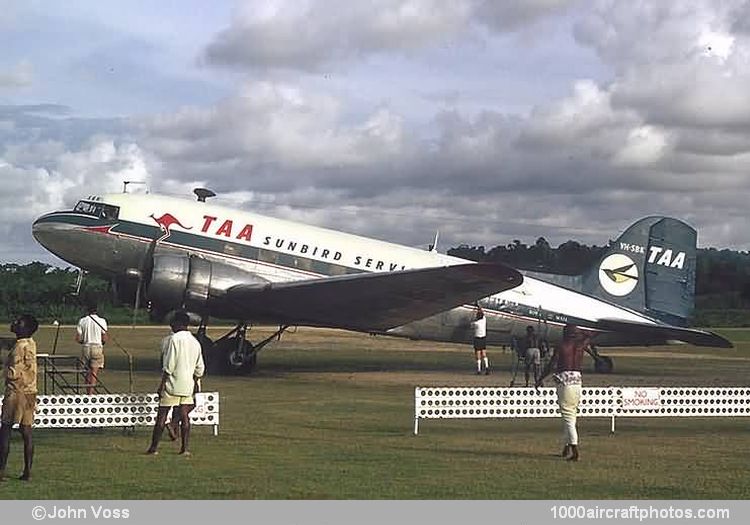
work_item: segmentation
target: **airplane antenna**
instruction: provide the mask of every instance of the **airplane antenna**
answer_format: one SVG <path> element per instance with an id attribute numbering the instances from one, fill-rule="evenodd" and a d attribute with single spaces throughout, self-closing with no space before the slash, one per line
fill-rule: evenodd
<path id="1" fill-rule="evenodd" d="M 212 191 L 205 188 L 196 188 L 193 192 L 197 197 L 199 202 L 206 202 L 207 198 L 215 197 L 217 195 Z"/>
<path id="2" fill-rule="evenodd" d="M 437 248 L 439 236 L 439 231 L 440 230 L 436 231 L 435 237 L 433 243 L 429 245 L 428 251 L 437 253 Z"/>
<path id="3" fill-rule="evenodd" d="M 144 181 L 123 181 L 123 193 L 128 193 L 127 191 L 128 185 L 133 184 L 140 184 L 144 185 L 147 183 Z"/>

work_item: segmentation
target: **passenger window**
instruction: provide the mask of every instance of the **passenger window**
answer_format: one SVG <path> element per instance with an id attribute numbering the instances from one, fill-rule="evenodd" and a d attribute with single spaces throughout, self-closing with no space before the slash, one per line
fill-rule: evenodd
<path id="1" fill-rule="evenodd" d="M 305 258 L 296 258 L 294 259 L 295 267 L 296 267 L 302 270 L 304 270 L 308 271 L 312 269 L 312 260 Z"/>

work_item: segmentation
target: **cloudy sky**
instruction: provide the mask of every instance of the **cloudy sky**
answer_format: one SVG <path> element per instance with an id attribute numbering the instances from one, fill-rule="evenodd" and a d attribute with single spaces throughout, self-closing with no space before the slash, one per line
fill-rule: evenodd
<path id="1" fill-rule="evenodd" d="M 123 180 L 144 180 L 152 192 L 189 196 L 196 185 L 215 189 L 223 202 L 261 213 L 424 247 L 439 229 L 442 250 L 460 243 L 490 246 L 545 236 L 554 246 L 570 238 L 603 245 L 642 215 L 667 214 L 683 219 L 699 229 L 699 245 L 750 250 L 747 224 L 750 175 L 750 1 L 598 1 L 532 0 L 499 3 L 489 0 L 337 0 L 56 2 L 0 0 L 0 239 L 1 261 L 53 260 L 30 237 L 30 223 L 38 214 L 70 206 L 83 194 L 121 190 Z"/>

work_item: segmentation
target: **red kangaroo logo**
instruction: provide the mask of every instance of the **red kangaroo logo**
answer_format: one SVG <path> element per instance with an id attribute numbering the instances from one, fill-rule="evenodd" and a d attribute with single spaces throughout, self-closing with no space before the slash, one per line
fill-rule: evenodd
<path id="1" fill-rule="evenodd" d="M 164 232 L 164 235 L 157 239 L 156 242 L 162 241 L 168 238 L 171 234 L 170 228 L 174 225 L 176 225 L 183 229 L 188 230 L 192 229 L 192 227 L 187 227 L 180 223 L 181 222 L 170 213 L 164 213 L 161 217 L 157 218 L 152 214 L 150 216 L 161 228 Z"/>

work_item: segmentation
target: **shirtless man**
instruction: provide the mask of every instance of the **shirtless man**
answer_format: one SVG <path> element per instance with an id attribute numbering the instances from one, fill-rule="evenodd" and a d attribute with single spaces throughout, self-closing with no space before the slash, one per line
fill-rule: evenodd
<path id="1" fill-rule="evenodd" d="M 564 447 L 561 455 L 570 461 L 579 461 L 578 436 L 576 425 L 577 411 L 581 395 L 581 368 L 584 351 L 588 343 L 589 336 L 575 325 L 569 324 L 564 327 L 562 342 L 555 347 L 553 355 L 542 376 L 537 380 L 536 385 L 540 385 L 545 377 L 555 370 L 554 379 L 557 385 L 558 404 L 563 421 L 563 438 Z"/>

